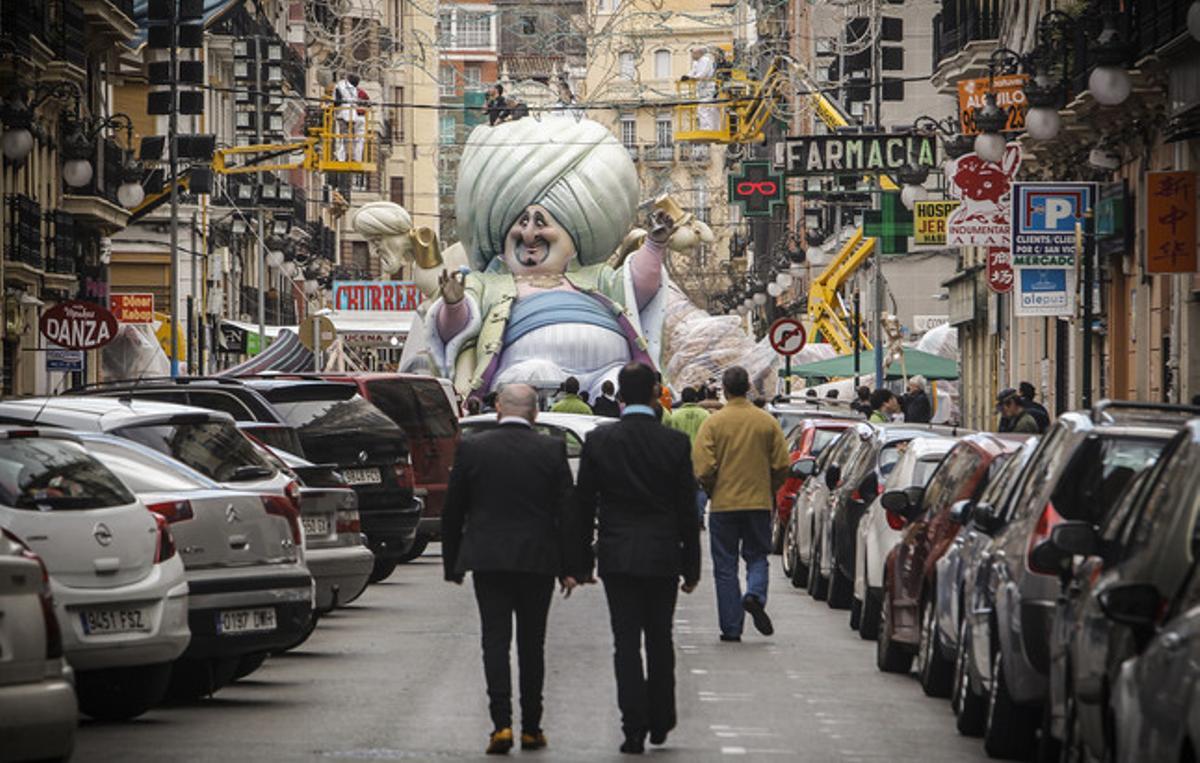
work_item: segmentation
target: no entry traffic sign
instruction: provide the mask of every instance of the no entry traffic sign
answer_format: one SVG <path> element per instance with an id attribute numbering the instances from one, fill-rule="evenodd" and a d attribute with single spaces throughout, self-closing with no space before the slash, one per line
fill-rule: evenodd
<path id="1" fill-rule="evenodd" d="M 807 338 L 805 329 L 800 322 L 792 318 L 780 318 L 771 325 L 769 332 L 769 339 L 770 343 L 777 353 L 789 357 L 796 354 L 802 350 L 806 343 Z"/>

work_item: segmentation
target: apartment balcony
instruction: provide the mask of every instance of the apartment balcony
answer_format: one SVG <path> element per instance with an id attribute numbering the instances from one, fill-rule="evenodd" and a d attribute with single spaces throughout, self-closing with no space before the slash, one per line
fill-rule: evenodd
<path id="1" fill-rule="evenodd" d="M 76 188 L 65 185 L 60 209 L 74 216 L 76 221 L 96 227 L 106 234 L 114 233 L 127 226 L 130 214 L 120 203 L 117 197 L 117 191 L 122 182 L 121 169 L 125 151 L 113 140 L 108 139 L 101 143 L 101 149 L 98 153 L 99 163 L 94 157 L 93 162 L 95 168 L 92 181 L 84 187 Z"/>
<path id="2" fill-rule="evenodd" d="M 676 159 L 676 148 L 674 144 L 663 144 L 661 145 L 652 145 L 642 147 L 642 161 L 647 164 L 652 165 L 670 165 L 675 163 Z"/>
<path id="3" fill-rule="evenodd" d="M 114 42 L 124 42 L 133 38 L 138 30 L 134 17 L 133 0 L 79 0 L 79 5 L 89 25 L 89 34 L 95 38 L 105 39 Z"/>
<path id="4" fill-rule="evenodd" d="M 1001 0 L 945 0 L 941 13 L 933 17 L 933 71 L 931 82 L 938 91 L 944 94 L 956 94 L 958 80 L 987 76 L 989 57 L 997 47 L 1002 10 Z"/>

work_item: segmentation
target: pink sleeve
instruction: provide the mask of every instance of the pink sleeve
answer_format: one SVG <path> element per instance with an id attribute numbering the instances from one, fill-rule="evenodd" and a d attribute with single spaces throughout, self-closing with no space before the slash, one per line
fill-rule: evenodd
<path id="1" fill-rule="evenodd" d="M 442 302 L 441 307 L 436 316 L 436 329 L 443 342 L 447 342 L 464 329 L 470 321 L 470 310 L 465 298 L 454 304 Z"/>
<path id="2" fill-rule="evenodd" d="M 638 309 L 642 309 L 655 297 L 662 285 L 662 270 L 663 258 L 666 252 L 666 245 L 654 242 L 647 238 L 641 247 L 629 257 L 628 261 Z"/>

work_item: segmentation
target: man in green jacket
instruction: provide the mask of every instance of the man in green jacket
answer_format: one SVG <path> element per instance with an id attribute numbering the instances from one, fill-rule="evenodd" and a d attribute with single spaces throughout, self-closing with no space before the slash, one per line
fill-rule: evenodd
<path id="1" fill-rule="evenodd" d="M 697 434 L 704 421 L 709 417 L 710 413 L 699 405 L 700 393 L 696 388 L 688 387 L 682 391 L 681 396 L 682 403 L 681 407 L 672 411 L 670 418 L 664 421 L 665 425 L 687 435 L 694 447 Z M 697 508 L 701 529 L 704 529 L 704 513 L 708 500 L 708 496 L 703 487 L 698 487 L 696 496 Z"/>
<path id="2" fill-rule="evenodd" d="M 700 426 L 693 448 L 693 464 L 699 481 L 711 498 L 709 532 L 722 642 L 740 642 L 745 613 L 750 614 L 757 629 L 764 635 L 773 634 L 773 624 L 765 611 L 769 574 L 767 556 L 770 549 L 770 518 L 776 490 L 783 484 L 789 470 L 789 457 L 781 426 L 769 413 L 758 408 L 745 397 L 751 388 L 746 368 L 734 365 L 725 371 L 722 380 L 727 402 L 724 408 L 708 417 Z M 739 555 L 746 563 L 746 595 L 742 597 L 738 567 Z"/>
<path id="3" fill-rule="evenodd" d="M 557 413 L 568 413 L 592 415 L 593 411 L 589 405 L 579 397 L 580 384 L 577 378 L 571 376 L 564 380 L 562 385 L 563 397 L 551 407 L 550 412 Z"/>
<path id="4" fill-rule="evenodd" d="M 881 388 L 875 390 L 871 393 L 870 400 L 871 413 L 867 420 L 871 423 L 888 423 L 892 421 L 892 415 L 900 411 L 900 404 L 898 398 L 889 390 Z"/>

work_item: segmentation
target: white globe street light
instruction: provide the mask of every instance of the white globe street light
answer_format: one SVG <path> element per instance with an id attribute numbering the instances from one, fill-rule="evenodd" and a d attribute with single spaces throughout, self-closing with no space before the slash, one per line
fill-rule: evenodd
<path id="1" fill-rule="evenodd" d="M 118 200 L 121 205 L 127 209 L 131 209 L 135 208 L 141 204 L 146 196 L 143 188 L 139 183 L 133 182 L 126 182 L 119 186 L 117 193 Z"/>
<path id="2" fill-rule="evenodd" d="M 278 269 L 283 265 L 285 257 L 283 252 L 279 250 L 273 250 L 268 252 L 265 259 L 268 266 L 274 269 Z"/>
<path id="3" fill-rule="evenodd" d="M 1097 101 L 1102 105 L 1113 106 L 1123 103 L 1129 96 L 1132 90 L 1132 82 L 1128 74 L 1122 67 L 1105 65 L 1095 67 L 1089 76 L 1088 87 Z"/>
<path id="4" fill-rule="evenodd" d="M 78 188 L 86 185 L 92 180 L 93 174 L 93 169 L 91 163 L 86 159 L 71 159 L 64 163 L 62 172 L 64 181 L 71 187 Z"/>
<path id="5" fill-rule="evenodd" d="M 1195 0 L 1189 8 L 1186 17 L 1186 23 L 1188 31 L 1195 40 L 1200 41 L 1200 0 Z"/>
<path id="6" fill-rule="evenodd" d="M 999 163 L 1003 160 L 1007 142 L 1004 136 L 998 133 L 981 133 L 975 138 L 974 150 L 978 157 L 986 162 Z"/>
<path id="7" fill-rule="evenodd" d="M 1051 140 L 1055 138 L 1061 129 L 1061 118 L 1056 109 L 1049 107 L 1033 107 L 1027 112 L 1026 121 L 1026 130 L 1031 137 L 1037 140 Z"/>
<path id="8" fill-rule="evenodd" d="M 903 205 L 908 209 L 913 209 L 917 201 L 926 200 L 929 196 L 929 192 L 923 185 L 911 184 L 906 184 L 901 191 L 900 199 Z"/>
<path id="9" fill-rule="evenodd" d="M 770 297 L 775 298 L 779 297 L 782 293 L 782 288 L 776 282 L 772 282 L 767 285 L 767 292 Z"/>
<path id="10" fill-rule="evenodd" d="M 783 288 L 790 288 L 794 282 L 794 278 L 790 272 L 781 272 L 776 277 L 776 283 Z"/>
<path id="11" fill-rule="evenodd" d="M 753 295 L 752 299 L 754 304 L 758 306 L 762 306 L 766 304 L 767 300 L 767 295 L 762 292 L 758 292 Z"/>
<path id="12" fill-rule="evenodd" d="M 12 162 L 21 162 L 29 155 L 33 146 L 33 136 L 29 129 L 22 128 L 12 128 L 4 132 L 2 141 L 3 155 Z"/>

